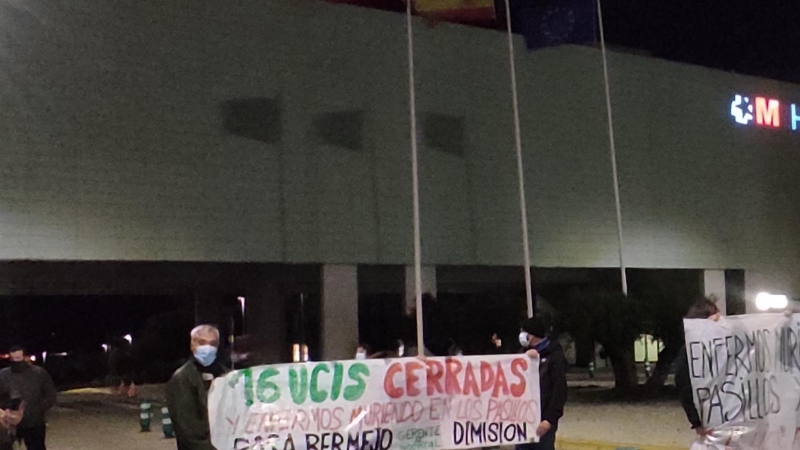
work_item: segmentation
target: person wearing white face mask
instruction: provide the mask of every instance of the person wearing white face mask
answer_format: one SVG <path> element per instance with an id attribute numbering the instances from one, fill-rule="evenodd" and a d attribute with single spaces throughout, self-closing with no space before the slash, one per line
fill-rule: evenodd
<path id="1" fill-rule="evenodd" d="M 365 344 L 358 346 L 355 357 L 356 360 L 364 360 L 368 359 L 369 355 L 368 348 Z"/>
<path id="2" fill-rule="evenodd" d="M 541 423 L 535 433 L 540 439 L 539 443 L 517 445 L 516 450 L 554 450 L 558 422 L 562 418 L 567 397 L 567 382 L 566 375 L 568 364 L 560 344 L 547 338 L 547 327 L 541 319 L 531 317 L 522 323 L 519 338 L 520 344 L 529 357 L 539 359 L 539 371 L 541 410 Z"/>
<path id="3" fill-rule="evenodd" d="M 220 335 L 217 328 L 209 325 L 200 325 L 191 331 L 191 349 L 193 357 L 174 373 L 167 385 L 167 404 L 174 427 L 178 450 L 217 450 L 211 443 L 208 417 L 207 394 L 211 383 L 215 378 L 224 374 L 226 370 L 217 360 L 217 353 L 220 341 Z"/>

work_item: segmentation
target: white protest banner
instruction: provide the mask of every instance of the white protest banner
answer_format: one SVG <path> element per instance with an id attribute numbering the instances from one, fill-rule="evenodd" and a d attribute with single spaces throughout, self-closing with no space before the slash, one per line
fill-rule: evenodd
<path id="1" fill-rule="evenodd" d="M 797 433 L 800 402 L 800 315 L 787 316 L 783 314 L 759 314 L 722 318 L 717 322 L 705 319 L 688 319 L 684 321 L 689 370 L 695 403 L 705 428 L 710 431 L 704 443 L 709 450 L 800 450 L 800 437 Z"/>
<path id="2" fill-rule="evenodd" d="M 529 442 L 535 439 L 535 431 L 540 422 L 540 402 L 538 360 L 521 355 L 417 359 L 360 360 L 263 366 L 236 371 L 214 381 L 209 396 L 209 412 L 212 444 L 219 450 L 390 450 L 455 449 Z"/>

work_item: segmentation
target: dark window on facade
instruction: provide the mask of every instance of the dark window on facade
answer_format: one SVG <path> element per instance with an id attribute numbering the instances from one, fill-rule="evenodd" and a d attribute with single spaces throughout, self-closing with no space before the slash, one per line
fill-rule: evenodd
<path id="1" fill-rule="evenodd" d="M 314 136 L 323 144 L 334 146 L 350 150 L 359 151 L 363 149 L 363 131 L 365 120 L 365 115 L 364 111 L 354 110 L 322 114 L 315 117 L 312 124 Z"/>
<path id="2" fill-rule="evenodd" d="M 230 134 L 270 144 L 280 144 L 282 128 L 281 123 L 281 105 L 277 99 L 263 98 L 245 98 L 225 101 L 221 106 L 224 130 Z"/>
<path id="3" fill-rule="evenodd" d="M 466 129 L 464 117 L 431 113 L 424 116 L 422 125 L 423 133 L 423 142 L 425 146 L 447 153 L 459 156 L 464 156 L 466 145 Z"/>

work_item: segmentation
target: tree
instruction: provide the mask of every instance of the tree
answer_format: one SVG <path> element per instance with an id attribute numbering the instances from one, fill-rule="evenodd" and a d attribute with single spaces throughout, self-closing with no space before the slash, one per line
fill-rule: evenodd
<path id="1" fill-rule="evenodd" d="M 644 314 L 648 323 L 648 327 L 654 338 L 661 341 L 664 346 L 658 356 L 658 361 L 655 368 L 644 386 L 649 390 L 656 390 L 663 386 L 669 374 L 672 364 L 684 345 L 683 317 L 692 303 L 702 296 L 701 272 L 692 270 L 663 270 L 657 271 L 644 270 L 633 272 L 631 278 L 631 291 L 636 293 L 637 297 L 645 300 L 644 305 Z"/>
<path id="2" fill-rule="evenodd" d="M 564 301 L 556 307 L 561 314 L 561 327 L 579 341 L 597 342 L 602 345 L 611 362 L 615 379 L 615 390 L 623 392 L 628 392 L 635 388 L 638 383 L 634 352 L 634 343 L 645 330 L 646 326 L 643 315 L 643 304 L 634 296 L 625 296 L 621 292 L 601 287 L 580 287 L 572 290 Z"/>
<path id="3" fill-rule="evenodd" d="M 654 289 L 652 293 L 647 296 L 648 302 L 646 314 L 654 339 L 660 340 L 665 345 L 659 353 L 656 365 L 645 386 L 649 390 L 655 390 L 663 386 L 669 374 L 672 364 L 679 353 L 684 344 L 684 334 L 682 318 L 690 303 L 681 297 L 674 297 L 663 291 L 659 292 Z"/>

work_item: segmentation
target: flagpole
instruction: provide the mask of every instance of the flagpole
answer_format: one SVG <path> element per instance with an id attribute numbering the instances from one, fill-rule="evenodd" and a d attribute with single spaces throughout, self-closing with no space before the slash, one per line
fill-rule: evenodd
<path id="1" fill-rule="evenodd" d="M 421 270 L 421 252 L 420 219 L 419 190 L 417 134 L 417 124 L 415 90 L 414 53 L 412 12 L 412 0 L 406 0 L 406 16 L 408 51 L 409 106 L 410 110 L 410 131 L 411 151 L 413 206 L 414 271 L 415 281 L 415 294 L 418 355 L 424 355 L 424 342 Z"/>
<path id="2" fill-rule="evenodd" d="M 621 286 L 624 294 L 628 295 L 628 286 L 624 256 L 624 246 L 621 205 L 617 164 L 613 120 L 613 116 L 608 69 L 608 64 L 603 24 L 601 0 L 597 0 L 598 17 L 604 76 L 606 102 L 607 110 L 610 147 L 610 154 L 614 187 L 617 226 L 619 246 L 619 260 L 621 279 Z"/>
<path id="3" fill-rule="evenodd" d="M 527 310 L 528 318 L 534 315 L 530 257 L 530 250 L 527 211 L 524 178 L 524 172 L 521 137 L 520 115 L 519 110 L 517 81 L 516 76 L 514 48 L 511 19 L 510 0 L 505 0 L 508 45 L 514 124 L 515 147 L 517 160 L 520 210 L 522 234 L 522 240 L 525 276 Z"/>

